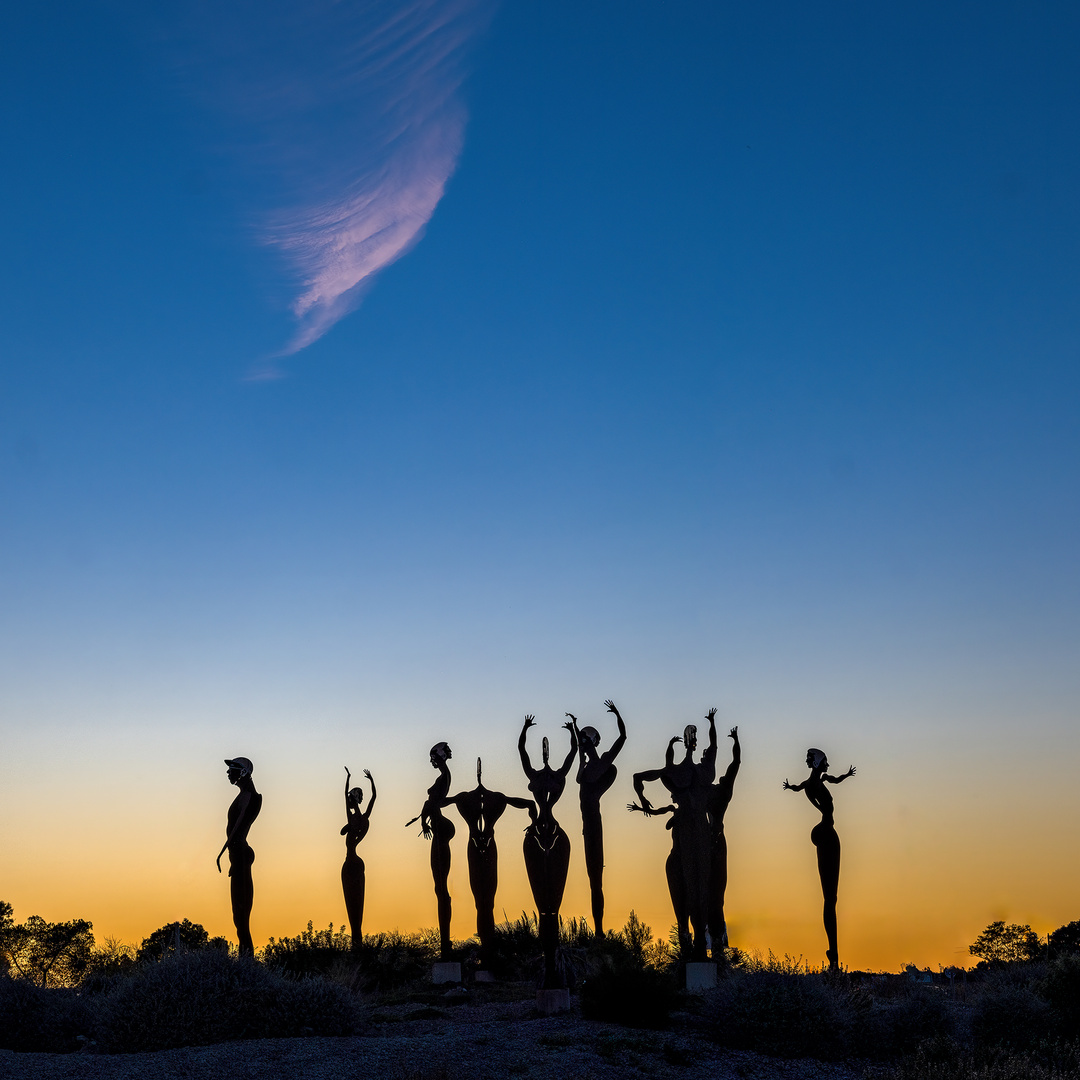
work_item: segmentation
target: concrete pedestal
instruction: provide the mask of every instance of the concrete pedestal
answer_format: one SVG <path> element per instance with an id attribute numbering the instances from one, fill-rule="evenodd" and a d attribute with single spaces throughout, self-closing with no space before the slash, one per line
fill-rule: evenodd
<path id="1" fill-rule="evenodd" d="M 537 991 L 536 1000 L 537 1012 L 542 1016 L 547 1016 L 566 1011 L 570 1009 L 570 997 L 568 989 L 542 989 Z"/>
<path id="2" fill-rule="evenodd" d="M 691 992 L 702 992 L 714 988 L 717 984 L 717 964 L 712 962 L 687 962 L 686 967 L 686 991 Z"/>
<path id="3" fill-rule="evenodd" d="M 497 980 L 492 972 L 485 970 L 478 970 L 474 973 L 473 980 L 477 983 L 493 983 Z"/>
<path id="4" fill-rule="evenodd" d="M 459 962 L 438 962 L 433 965 L 432 974 L 432 982 L 436 984 L 455 983 L 461 983 L 462 979 L 461 966 Z"/>

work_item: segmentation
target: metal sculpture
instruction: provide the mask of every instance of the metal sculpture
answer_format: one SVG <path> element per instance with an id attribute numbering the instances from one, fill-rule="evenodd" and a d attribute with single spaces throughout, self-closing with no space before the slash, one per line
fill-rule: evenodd
<path id="1" fill-rule="evenodd" d="M 597 751 L 602 737 L 596 729 L 590 726 L 578 730 L 576 716 L 567 712 L 579 749 L 579 767 L 576 775 L 582 818 L 584 856 L 591 894 L 591 907 L 596 937 L 603 937 L 604 896 L 603 891 L 604 850 L 603 843 L 603 826 L 600 808 L 601 797 L 610 789 L 618 775 L 614 761 L 626 741 L 626 728 L 619 711 L 610 699 L 603 703 L 616 718 L 619 734 L 609 750 L 602 754 Z"/>
<path id="2" fill-rule="evenodd" d="M 351 773 L 346 765 L 345 792 L 346 824 L 340 831 L 346 838 L 346 857 L 341 869 L 341 877 L 344 899 L 351 932 L 351 950 L 358 951 L 362 944 L 362 925 L 366 885 L 364 861 L 357 855 L 356 848 L 368 833 L 370 816 L 377 798 L 376 788 L 370 771 L 364 769 L 364 776 L 368 779 L 371 789 L 371 795 L 366 812 L 362 810 L 364 795 L 361 787 L 350 788 Z"/>
<path id="3" fill-rule="evenodd" d="M 525 833 L 523 850 L 526 867 L 538 915 L 538 931 L 545 962 L 544 989 L 556 989 L 566 985 L 557 968 L 556 956 L 559 938 L 559 912 L 565 887 L 570 857 L 569 839 L 553 815 L 553 807 L 564 791 L 566 779 L 577 752 L 578 744 L 574 723 L 568 722 L 563 726 L 570 732 L 570 750 L 560 770 L 553 770 L 549 763 L 549 744 L 546 736 L 542 741 L 542 769 L 536 769 L 532 766 L 526 745 L 527 730 L 536 724 L 534 716 L 530 714 L 525 717 L 518 743 L 519 753 L 523 769 L 529 780 L 529 789 L 535 797 L 538 811 Z"/>
<path id="4" fill-rule="evenodd" d="M 448 887 L 448 880 L 451 864 L 450 842 L 456 833 L 455 824 L 442 814 L 442 807 L 446 805 L 451 779 L 447 762 L 452 758 L 451 748 L 445 741 L 431 747 L 430 760 L 432 767 L 439 771 L 439 775 L 427 792 L 427 798 L 418 815 L 406 823 L 406 828 L 419 820 L 422 826 L 422 836 L 431 842 L 430 863 L 437 900 L 441 957 L 444 961 L 449 959 L 451 948 L 450 934 L 452 905 Z"/>
<path id="5" fill-rule="evenodd" d="M 217 858 L 217 869 L 221 873 L 221 856 L 228 850 L 230 866 L 229 872 L 232 912 L 238 938 L 240 956 L 254 957 L 254 948 L 250 930 L 250 916 L 253 904 L 253 884 L 251 868 L 256 854 L 247 841 L 248 831 L 262 809 L 262 795 L 256 791 L 252 780 L 253 764 L 248 758 L 225 759 L 228 781 L 240 789 L 229 808 L 227 816 L 227 839 Z"/>
<path id="6" fill-rule="evenodd" d="M 811 840 L 817 851 L 817 861 L 823 896 L 823 920 L 828 940 L 827 957 L 831 971 L 839 970 L 836 909 L 840 868 L 841 847 L 839 837 L 834 826 L 833 799 L 825 784 L 838 784 L 856 773 L 855 767 L 851 766 L 847 772 L 835 777 L 827 774 L 828 762 L 824 751 L 811 747 L 807 752 L 806 763 L 811 770 L 810 776 L 803 783 L 792 785 L 786 778 L 783 785 L 785 790 L 804 791 L 812 805 L 821 812 L 821 820 L 811 831 Z"/>

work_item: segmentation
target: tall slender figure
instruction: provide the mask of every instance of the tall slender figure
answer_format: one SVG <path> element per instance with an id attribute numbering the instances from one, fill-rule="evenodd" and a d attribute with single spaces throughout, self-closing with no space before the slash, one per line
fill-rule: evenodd
<path id="1" fill-rule="evenodd" d="M 366 813 L 362 809 L 364 794 L 361 787 L 350 788 L 351 773 L 346 765 L 345 792 L 346 824 L 340 831 L 346 838 L 346 857 L 341 869 L 341 878 L 345 904 L 351 931 L 351 949 L 358 952 L 362 945 L 362 924 L 366 886 L 364 861 L 357 855 L 356 848 L 368 833 L 370 816 L 376 801 L 377 794 L 371 773 L 365 769 L 364 776 L 368 779 L 371 789 L 371 796 Z"/>
<path id="2" fill-rule="evenodd" d="M 604 864 L 603 827 L 599 801 L 617 779 L 617 771 L 614 761 L 626 741 L 626 729 L 619 711 L 610 699 L 603 703 L 617 720 L 619 734 L 611 748 L 601 755 L 597 749 L 601 740 L 600 733 L 590 725 L 578 730 L 576 716 L 567 712 L 578 742 L 579 766 L 576 776 L 582 817 L 584 858 L 591 891 L 591 905 L 596 937 L 604 937 L 603 916 L 604 912 L 603 875 Z"/>
<path id="3" fill-rule="evenodd" d="M 806 763 L 811 770 L 810 776 L 803 783 L 791 785 L 786 778 L 783 785 L 785 790 L 804 791 L 812 805 L 821 812 L 821 820 L 812 830 L 811 839 L 817 850 L 817 860 L 823 895 L 823 920 L 829 946 L 827 953 L 830 970 L 838 971 L 837 925 L 836 910 L 841 851 L 840 840 L 834 827 L 833 798 L 824 784 L 838 784 L 856 773 L 855 767 L 851 766 L 847 772 L 835 777 L 826 774 L 829 766 L 825 752 L 811 747 L 807 752 Z"/>
<path id="4" fill-rule="evenodd" d="M 228 850 L 230 866 L 229 873 L 233 920 L 237 931 L 240 956 L 254 957 L 254 948 L 250 930 L 250 915 L 253 903 L 253 885 L 251 868 L 256 856 L 247 841 L 249 829 L 261 810 L 262 796 L 257 792 L 251 779 L 253 768 L 252 762 L 244 757 L 226 760 L 228 781 L 240 789 L 229 808 L 227 818 L 227 836 L 225 844 L 217 856 L 217 869 L 221 873 L 221 856 Z"/>
<path id="5" fill-rule="evenodd" d="M 452 757 L 451 747 L 445 742 L 440 742 L 431 748 L 430 759 L 432 767 L 439 771 L 439 775 L 427 792 L 427 798 L 418 815 L 406 823 L 407 828 L 420 819 L 423 837 L 431 842 L 430 863 L 437 900 L 440 937 L 441 959 L 445 961 L 450 958 L 451 898 L 448 889 L 448 879 L 451 863 L 450 843 L 456 832 L 454 824 L 441 813 L 449 792 L 451 776 L 447 763 Z"/>
<path id="6" fill-rule="evenodd" d="M 709 789 L 707 808 L 711 846 L 708 925 L 712 946 L 713 959 L 722 962 L 728 942 L 727 928 L 724 912 L 724 903 L 727 880 L 727 846 L 724 828 L 724 817 L 733 794 L 734 783 L 741 764 L 741 749 L 736 726 L 729 731 L 729 736 L 733 741 L 731 761 L 724 775 Z"/>
<path id="7" fill-rule="evenodd" d="M 538 807 L 537 815 L 526 830 L 523 846 L 525 863 L 538 914 L 539 934 L 545 962 L 544 990 L 559 988 L 565 984 L 557 969 L 556 959 L 559 937 L 559 912 L 567 878 L 570 855 L 569 839 L 553 815 L 553 807 L 563 793 L 567 776 L 577 753 L 578 742 L 574 723 L 568 722 L 563 726 L 570 732 L 570 750 L 560 770 L 553 770 L 549 763 L 549 744 L 546 736 L 542 741 L 542 769 L 533 769 L 526 745 L 526 736 L 529 728 L 536 724 L 532 714 L 526 716 L 519 738 L 518 747 L 522 765 Z"/>
<path id="8" fill-rule="evenodd" d="M 531 820 L 535 821 L 537 816 L 536 805 L 530 800 L 513 797 L 487 789 L 482 785 L 482 765 L 479 757 L 476 766 L 477 785 L 475 789 L 443 800 L 443 805 L 454 805 L 469 828 L 469 841 L 467 850 L 470 884 L 476 907 L 477 935 L 481 944 L 481 957 L 485 968 L 490 968 L 494 938 L 494 904 L 498 881 L 498 854 L 494 834 L 495 825 L 508 806 L 529 810 Z"/>
<path id="9" fill-rule="evenodd" d="M 709 790 L 714 779 L 717 744 L 715 722 L 716 708 L 711 708 L 706 716 L 710 725 L 709 743 L 699 763 L 692 760 L 697 746 L 697 727 L 688 724 L 681 739 L 676 736 L 669 741 L 663 768 L 635 774 L 633 780 L 639 802 L 629 804 L 628 809 L 642 811 L 648 816 L 671 812 L 672 816 L 667 826 L 672 832 L 672 851 L 666 865 L 669 888 L 676 916 L 682 952 L 695 962 L 708 959 L 707 930 L 708 926 L 711 849 L 708 816 Z M 673 805 L 655 809 L 644 794 L 644 784 L 658 779 L 670 793 Z M 685 752 L 682 761 L 674 762 L 674 743 L 683 741 Z"/>

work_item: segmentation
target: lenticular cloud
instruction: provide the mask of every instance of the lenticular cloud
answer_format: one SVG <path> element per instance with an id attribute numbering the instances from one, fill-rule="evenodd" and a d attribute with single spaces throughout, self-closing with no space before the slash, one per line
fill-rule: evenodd
<path id="1" fill-rule="evenodd" d="M 292 307 L 298 326 L 285 355 L 308 346 L 357 305 L 377 272 L 402 256 L 418 241 L 443 194 L 461 150 L 466 114 L 459 96 L 467 48 L 486 23 L 494 0 L 214 0 L 192 0 L 180 29 L 183 80 L 221 124 L 220 150 L 241 180 L 262 240 L 283 254 L 296 278 L 296 294 Z"/>

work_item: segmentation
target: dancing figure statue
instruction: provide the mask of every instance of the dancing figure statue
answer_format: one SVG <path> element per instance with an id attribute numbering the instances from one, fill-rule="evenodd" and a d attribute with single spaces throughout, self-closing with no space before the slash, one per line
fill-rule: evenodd
<path id="1" fill-rule="evenodd" d="M 709 789 L 707 807 L 711 847 L 708 924 L 714 959 L 723 960 L 723 950 L 729 945 L 724 909 L 724 902 L 727 880 L 727 846 L 724 828 L 724 816 L 732 797 L 734 784 L 741 762 L 741 749 L 736 726 L 729 731 L 729 736 L 733 741 L 731 761 L 724 775 Z"/>
<path id="2" fill-rule="evenodd" d="M 441 960 L 448 961 L 451 950 L 451 899 L 448 889 L 448 880 L 451 864 L 450 843 L 456 832 L 453 822 L 441 813 L 449 792 L 451 776 L 447 763 L 452 757 L 451 747 L 445 742 L 441 742 L 430 748 L 430 763 L 440 774 L 427 792 L 427 798 L 418 815 L 406 823 L 406 828 L 419 820 L 422 826 L 422 836 L 431 842 L 430 864 L 437 901 L 440 940 Z"/>
<path id="3" fill-rule="evenodd" d="M 371 796 L 366 813 L 362 809 L 364 793 L 361 787 L 350 788 L 351 773 L 346 765 L 345 792 L 345 803 L 347 822 L 340 831 L 346 838 L 346 857 L 341 869 L 341 877 L 344 899 L 351 932 L 351 949 L 358 952 L 362 945 L 362 924 L 365 894 L 365 868 L 363 860 L 357 855 L 356 848 L 368 833 L 370 816 L 376 801 L 377 794 L 371 773 L 365 769 L 364 774 L 371 786 Z"/>
<path id="4" fill-rule="evenodd" d="M 626 742 L 626 729 L 619 711 L 610 699 L 603 703 L 616 718 L 619 734 L 611 748 L 601 755 L 597 752 L 601 737 L 597 729 L 590 726 L 578 730 L 576 716 L 568 713 L 579 748 L 579 767 L 576 775 L 582 818 L 584 858 L 591 891 L 591 905 L 596 937 L 604 937 L 603 916 L 604 912 L 603 875 L 604 864 L 603 827 L 600 809 L 600 800 L 617 778 L 617 771 L 614 761 Z"/>
<path id="5" fill-rule="evenodd" d="M 247 842 L 248 831 L 262 809 L 262 795 L 256 791 L 252 780 L 253 764 L 248 758 L 225 759 L 228 781 L 240 789 L 229 808 L 227 816 L 227 839 L 217 858 L 217 869 L 221 873 L 221 856 L 228 850 L 231 903 L 234 923 L 237 932 L 240 956 L 254 957 L 254 948 L 250 930 L 250 915 L 253 904 L 253 884 L 251 868 L 255 858 L 254 851 Z"/>
<path id="6" fill-rule="evenodd" d="M 544 989 L 557 989 L 565 985 L 555 964 L 559 938 L 559 913 L 567 877 L 570 855 L 569 839 L 553 815 L 553 807 L 563 793 L 567 776 L 578 750 L 578 743 L 574 724 L 568 721 L 564 726 L 570 733 L 570 750 L 561 768 L 555 771 L 549 765 L 549 744 L 546 736 L 542 741 L 542 769 L 533 769 L 526 745 L 526 736 L 529 728 L 536 724 L 532 714 L 525 717 L 518 744 L 522 767 L 529 781 L 529 789 L 535 797 L 538 811 L 525 833 L 523 848 L 526 867 L 538 914 L 538 929 L 545 962 Z"/>
<path id="7" fill-rule="evenodd" d="M 840 868 L 841 847 L 839 837 L 834 827 L 833 799 L 825 784 L 838 784 L 856 773 L 855 767 L 851 766 L 847 772 L 835 777 L 826 774 L 829 764 L 823 751 L 812 747 L 807 752 L 806 764 L 811 770 L 810 776 L 801 783 L 793 785 L 785 778 L 784 790 L 805 791 L 810 803 L 821 812 L 821 820 L 811 831 L 811 840 L 817 850 L 817 861 L 823 896 L 823 920 L 828 940 L 827 957 L 831 971 L 839 971 L 836 909 Z"/>
<path id="8" fill-rule="evenodd" d="M 695 962 L 705 962 L 708 957 L 708 929 L 711 850 L 708 816 L 709 791 L 714 778 L 717 747 L 715 720 L 716 708 L 707 713 L 710 726 L 710 741 L 699 763 L 692 760 L 697 746 L 697 727 L 688 724 L 682 737 L 675 736 L 669 741 L 663 768 L 635 774 L 632 782 L 639 802 L 629 804 L 627 809 L 644 812 L 648 816 L 672 814 L 666 827 L 672 831 L 672 849 L 666 864 L 666 873 L 677 924 L 682 954 Z M 669 806 L 654 808 L 644 794 L 644 784 L 658 779 L 668 791 L 673 801 Z M 674 744 L 683 741 L 685 753 L 681 762 L 674 761 Z"/>
<path id="9" fill-rule="evenodd" d="M 495 825 L 508 806 L 528 810 L 532 821 L 536 821 L 537 811 L 535 803 L 530 800 L 508 796 L 485 788 L 482 783 L 482 764 L 478 757 L 476 770 L 477 788 L 443 799 L 443 805 L 454 805 L 469 828 L 469 839 L 467 851 L 470 884 L 476 906 L 477 934 L 481 944 L 481 958 L 485 969 L 490 967 L 494 937 L 494 904 L 498 881 L 498 856 L 494 833 Z"/>

